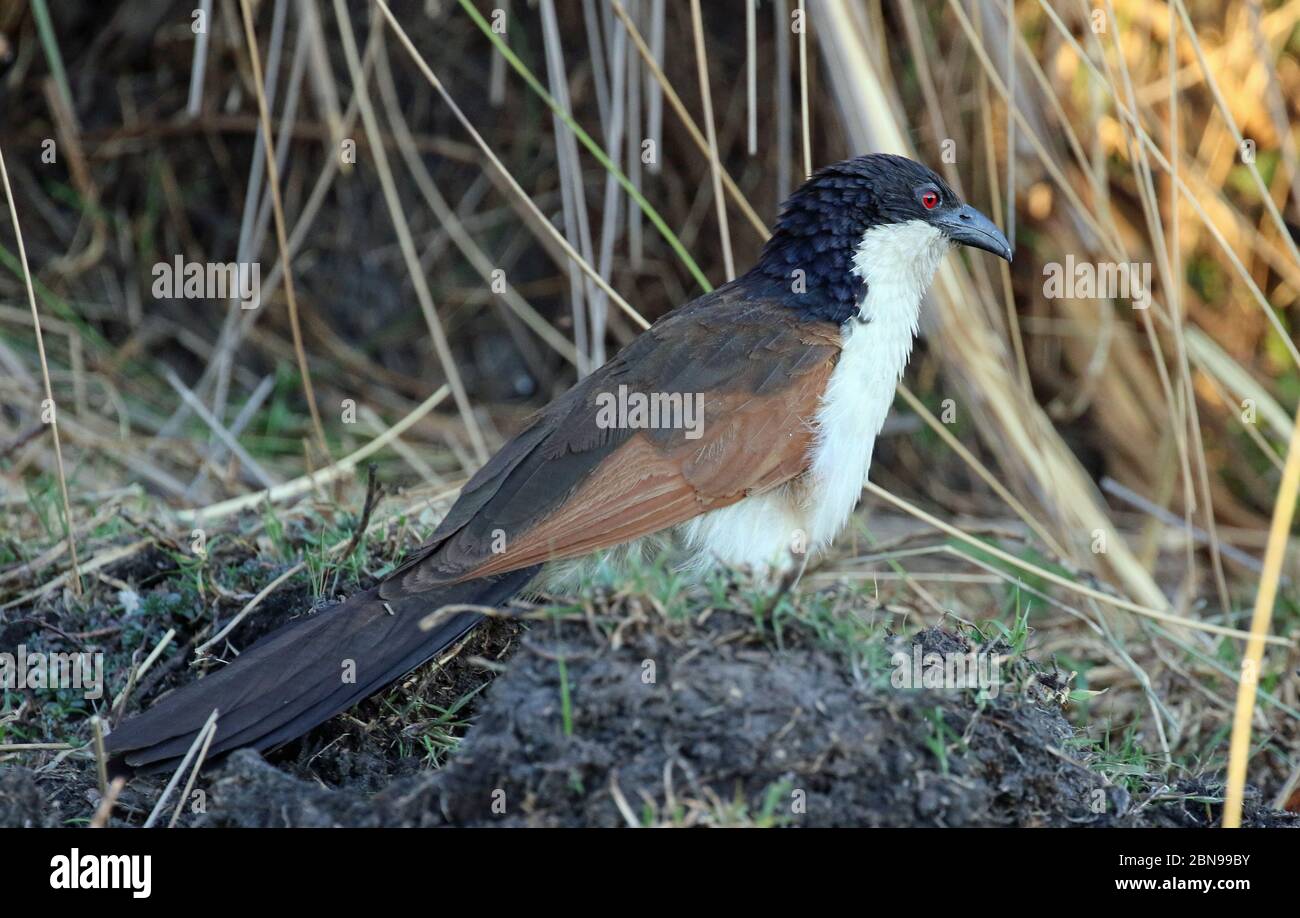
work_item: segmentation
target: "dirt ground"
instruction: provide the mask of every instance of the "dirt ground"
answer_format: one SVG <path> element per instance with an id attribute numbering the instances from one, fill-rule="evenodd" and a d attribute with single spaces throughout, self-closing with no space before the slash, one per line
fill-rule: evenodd
<path id="1" fill-rule="evenodd" d="M 933 826 L 1208 826 L 1218 823 L 1220 789 L 1210 780 L 1186 780 L 1172 786 L 1148 777 L 1108 780 L 1094 750 L 1080 743 L 1064 713 L 1061 676 L 1019 657 L 995 698 L 981 698 L 975 690 L 893 688 L 885 660 L 917 641 L 925 652 L 970 652 L 967 637 L 933 628 L 907 639 L 889 635 L 868 658 L 850 658 L 804 622 L 790 620 L 777 630 L 732 611 L 715 611 L 699 620 L 670 620 L 650 611 L 617 618 L 587 613 L 538 621 L 526 630 L 513 621 L 491 621 L 442 671 L 428 666 L 395 688 L 267 758 L 243 750 L 204 774 L 180 818 L 181 826 L 613 826 L 628 825 Z M 0 768 L 0 825 L 68 825 L 88 820 L 98 799 L 93 761 L 68 759 L 39 773 L 23 767 Z M 485 683 L 505 667 L 462 713 L 473 722 L 443 768 L 433 769 L 401 739 L 419 731 L 408 710 L 390 726 L 385 713 L 415 697 L 437 707 Z M 142 823 L 168 776 L 136 779 L 120 798 L 117 822 Z M 1247 800 L 1247 825 L 1300 826 L 1300 817 L 1262 809 L 1253 793 Z"/>

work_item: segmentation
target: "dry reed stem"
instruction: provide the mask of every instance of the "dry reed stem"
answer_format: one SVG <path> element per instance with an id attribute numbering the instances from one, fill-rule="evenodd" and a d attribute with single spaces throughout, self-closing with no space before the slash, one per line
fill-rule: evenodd
<path id="1" fill-rule="evenodd" d="M 989 441 L 997 444 L 999 454 L 1020 461 L 1025 484 L 1056 512 L 1057 528 L 1069 546 L 1080 532 L 1104 531 L 1110 548 L 1107 556 L 1092 559 L 1109 565 L 1130 593 L 1148 607 L 1166 607 L 1167 601 L 1148 573 L 1122 542 L 1075 458 L 1036 403 L 1028 399 L 1008 369 L 1009 361 L 971 301 L 971 285 L 950 261 L 940 268 L 936 285 L 941 298 L 953 313 L 944 321 L 935 323 L 934 333 L 943 345 L 945 362 L 965 380 L 966 392 L 980 395 L 972 406 Z M 827 2 L 820 6 L 828 27 L 819 31 L 821 46 L 836 57 L 828 70 L 833 90 L 839 94 L 842 108 L 851 107 L 858 116 L 846 125 L 855 146 L 908 153 L 908 145 L 868 56 L 864 37 L 859 33 L 842 2 Z M 989 74 L 995 86 L 1005 89 L 994 73 Z"/>
<path id="2" fill-rule="evenodd" d="M 707 141 L 677 93 L 634 23 L 619 0 L 610 0 L 612 8 L 623 24 L 657 85 L 686 128 L 696 146 L 708 157 L 709 149 Z M 724 185 L 729 195 L 759 235 L 765 240 L 769 234 L 767 228 L 727 170 L 719 162 L 718 167 Z"/>
<path id="3" fill-rule="evenodd" d="M 708 62 L 699 0 L 691 0 L 691 16 L 698 76 L 708 145 L 708 156 L 726 278 L 729 282 L 735 278 L 735 267 L 731 244 L 725 197 L 723 193 L 715 123 L 708 71 Z"/>
<path id="4" fill-rule="evenodd" d="M 379 8 L 413 62 L 432 87 L 436 90 L 481 151 L 536 221 L 536 225 L 543 228 L 564 253 L 642 329 L 649 327 L 650 323 L 586 262 L 544 215 L 520 185 L 468 119 L 411 41 L 409 37 L 383 0 L 375 0 Z"/>
<path id="5" fill-rule="evenodd" d="M 383 195 L 417 299 L 434 344 L 434 350 L 445 375 L 460 416 L 466 427 L 478 464 L 486 463 L 490 455 L 482 431 L 470 402 L 433 301 L 415 246 L 381 137 L 378 121 L 363 74 L 358 48 L 343 0 L 335 0 L 334 6 L 347 63 L 352 76 L 361 115 L 367 134 L 372 138 L 372 152 Z"/>
<path id="6" fill-rule="evenodd" d="M 219 519 L 256 506 L 263 502 L 275 503 L 296 497 L 339 478 L 352 471 L 358 463 L 377 452 L 406 431 L 445 399 L 451 390 L 445 383 L 428 398 L 386 431 L 352 453 L 337 460 L 314 474 L 305 475 L 270 489 L 242 495 L 204 507 L 180 512 L 176 515 L 180 521 L 188 524 Z"/>
<path id="7" fill-rule="evenodd" d="M 317 407 L 306 356 L 303 346 L 280 188 L 278 168 L 275 155 L 273 135 L 264 89 L 260 57 L 255 34 L 249 0 L 240 0 L 244 28 L 252 69 L 260 120 L 265 141 L 263 148 L 266 160 L 267 178 L 272 197 L 272 207 L 278 247 L 284 266 L 284 285 L 294 349 L 315 435 L 323 455 L 327 457 L 331 455 Z"/>
<path id="8" fill-rule="evenodd" d="M 1242 677 L 1238 686 L 1230 741 L 1226 796 L 1223 812 L 1223 827 L 1240 828 L 1244 790 L 1250 747 L 1251 726 L 1265 643 L 1278 642 L 1268 632 L 1300 486 L 1300 414 L 1297 415 L 1288 449 L 1284 472 L 1274 505 L 1264 564 L 1253 612 L 1250 631 L 1242 664 Z"/>
<path id="9" fill-rule="evenodd" d="M 62 500 L 64 530 L 71 562 L 71 578 L 74 594 L 82 596 L 83 587 L 79 568 L 57 417 L 58 411 L 52 391 L 51 380 L 31 274 L 26 255 L 26 251 L 3 153 L 0 148 L 0 173 L 15 233 L 22 271 L 32 316 L 33 326 L 41 368 L 45 395 L 49 411 L 49 419 L 55 451 L 56 465 Z"/>
<path id="10" fill-rule="evenodd" d="M 801 22 L 798 35 L 802 138 L 804 174 L 805 179 L 813 174 L 811 141 L 807 57 L 807 40 L 808 18 L 804 0 L 798 0 L 797 11 Z"/>

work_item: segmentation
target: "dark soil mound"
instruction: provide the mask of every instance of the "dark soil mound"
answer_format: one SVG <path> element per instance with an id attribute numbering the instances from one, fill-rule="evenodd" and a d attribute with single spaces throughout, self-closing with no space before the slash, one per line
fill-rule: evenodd
<path id="1" fill-rule="evenodd" d="M 615 826 L 629 824 L 853 825 L 866 826 L 1210 825 L 1218 821 L 1218 788 L 1202 783 L 1132 794 L 1103 780 L 1062 714 L 1051 677 L 1018 664 L 1017 683 L 982 701 L 974 690 L 904 690 L 891 687 L 887 671 L 858 669 L 800 625 L 759 638 L 752 620 L 717 612 L 702 624 L 570 620 L 534 626 L 503 675 L 487 689 L 474 726 L 445 769 L 397 778 L 375 794 L 361 775 L 330 788 L 292 775 L 248 752 L 237 754 L 207 779 L 206 812 L 186 817 L 198 825 L 283 826 L 374 825 Z M 966 652 L 966 638 L 933 628 L 914 637 L 927 652 Z M 1252 799 L 1246 817 L 1254 825 L 1295 825 L 1297 818 L 1264 810 Z M 910 650 L 910 642 L 894 638 L 890 649 Z"/>

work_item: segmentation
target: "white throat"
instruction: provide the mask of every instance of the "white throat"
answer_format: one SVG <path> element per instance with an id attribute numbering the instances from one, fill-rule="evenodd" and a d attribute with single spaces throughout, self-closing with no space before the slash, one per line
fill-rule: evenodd
<path id="1" fill-rule="evenodd" d="M 917 334 L 921 301 L 950 243 L 941 232 L 921 220 L 870 228 L 864 235 L 853 259 L 854 273 L 867 283 L 856 320 L 845 322 L 843 351 L 831 377 L 816 420 L 818 434 L 813 456 L 810 532 L 812 543 L 823 548 L 839 533 L 858 501 L 867 478 L 875 441 L 890 409 Z"/>

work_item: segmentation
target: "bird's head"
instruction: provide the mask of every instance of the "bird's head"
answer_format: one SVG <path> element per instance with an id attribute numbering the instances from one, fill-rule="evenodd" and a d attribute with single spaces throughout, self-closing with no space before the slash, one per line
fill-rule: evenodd
<path id="1" fill-rule="evenodd" d="M 1013 253 L 1005 236 L 987 216 L 965 202 L 931 169 L 905 157 L 887 154 L 869 154 L 827 166 L 812 176 L 783 205 L 776 229 L 766 245 L 756 270 L 770 279 L 792 285 L 801 283 L 809 298 L 798 298 L 815 317 L 841 321 L 856 315 L 868 285 L 900 278 L 927 286 L 943 253 L 954 243 L 982 249 L 1010 261 Z"/>

